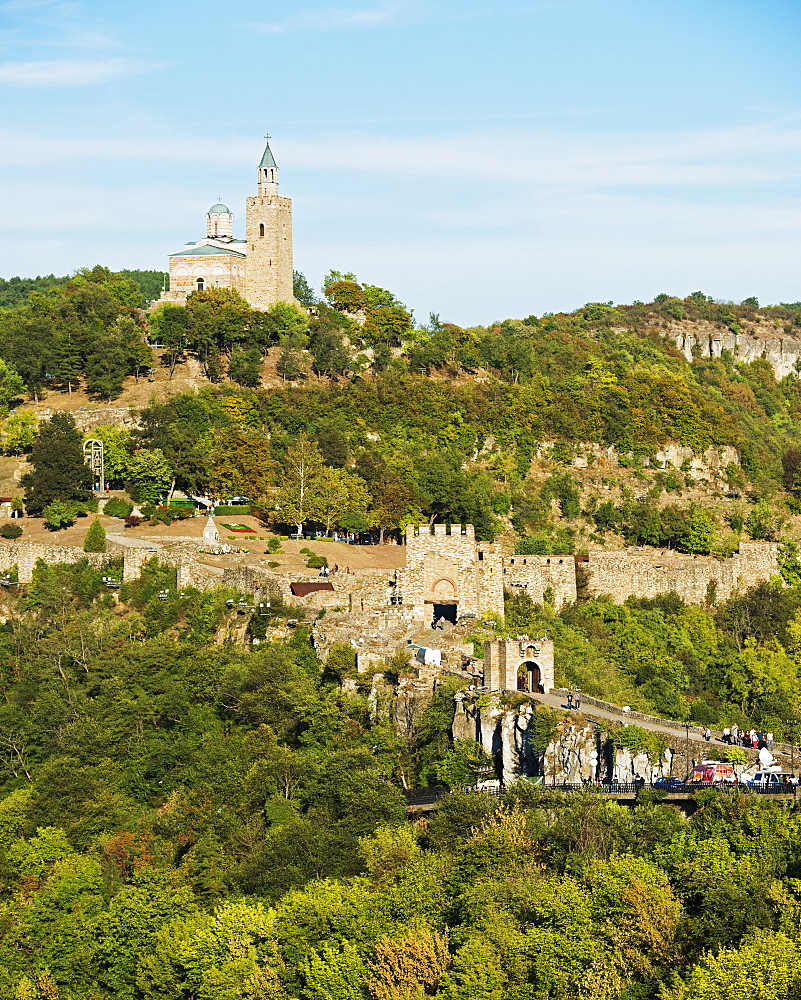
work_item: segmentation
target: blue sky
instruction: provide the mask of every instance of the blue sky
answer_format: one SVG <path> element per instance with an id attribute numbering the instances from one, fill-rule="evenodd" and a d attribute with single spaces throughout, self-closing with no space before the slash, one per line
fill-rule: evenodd
<path id="1" fill-rule="evenodd" d="M 236 235 L 244 235 L 244 199 L 253 189 L 266 132 L 281 170 L 281 192 L 293 198 L 296 265 L 317 288 L 328 269 L 353 270 L 364 281 L 390 288 L 424 320 L 431 310 L 462 326 L 577 307 L 587 301 L 650 299 L 661 291 L 682 295 L 698 289 L 734 302 L 756 294 L 762 303 L 801 300 L 801 7 L 796 0 L 523 0 L 372 0 L 243 2 L 10 0 L 0 3 L 0 181 L 10 225 L 0 248 L 0 276 L 64 273 L 98 262 L 116 268 L 163 268 L 167 254 L 204 233 L 205 210 L 220 196 L 234 210 Z"/>

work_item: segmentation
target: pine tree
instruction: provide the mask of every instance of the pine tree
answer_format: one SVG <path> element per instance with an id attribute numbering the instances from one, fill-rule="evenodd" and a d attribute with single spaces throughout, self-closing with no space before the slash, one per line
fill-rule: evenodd
<path id="1" fill-rule="evenodd" d="M 83 547 L 84 551 L 101 553 L 106 551 L 106 534 L 105 530 L 97 517 L 93 521 L 88 530 L 85 538 Z"/>

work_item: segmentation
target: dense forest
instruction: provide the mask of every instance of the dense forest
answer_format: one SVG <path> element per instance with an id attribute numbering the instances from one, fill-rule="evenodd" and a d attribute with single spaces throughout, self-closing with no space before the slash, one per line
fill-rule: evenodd
<path id="1" fill-rule="evenodd" d="M 427 708 L 399 729 L 385 704 L 370 702 L 370 677 L 354 674 L 351 648 L 337 646 L 321 664 L 301 628 L 282 640 L 271 635 L 294 610 L 274 601 L 271 620 L 225 605 L 241 595 L 227 590 L 176 592 L 174 571 L 152 561 L 141 578 L 110 597 L 99 569 L 39 564 L 26 592 L 6 591 L 0 637 L 3 694 L 0 722 L 0 992 L 20 1000 L 290 1000 L 405 1000 L 433 996 L 457 1000 L 722 999 L 747 991 L 766 1000 L 798 997 L 801 906 L 801 815 L 795 807 L 737 793 L 705 792 L 691 821 L 662 803 L 658 791 L 642 791 L 635 808 L 520 783 L 500 798 L 455 791 L 430 820 L 408 821 L 402 787 L 437 782 L 458 789 L 472 779 L 473 748 L 450 741 L 454 686 L 444 682 Z M 801 591 L 776 585 L 715 608 L 686 607 L 674 598 L 626 603 L 584 602 L 558 616 L 515 598 L 502 628 L 548 629 L 557 642 L 557 683 L 580 683 L 610 697 L 673 698 L 717 718 L 790 731 L 799 710 Z M 387 678 L 406 668 L 388 662 Z"/>
<path id="2" fill-rule="evenodd" d="M 337 512 L 309 510 L 311 520 L 357 530 L 373 525 L 392 533 L 413 519 L 473 522 L 484 540 L 513 530 L 519 552 L 584 551 L 590 544 L 647 544 L 728 555 L 743 537 L 777 539 L 796 532 L 791 518 L 801 509 L 801 383 L 794 374 L 777 381 L 767 361 L 738 362 L 731 354 L 688 361 L 664 335 L 664 322 L 702 321 L 733 332 L 757 320 L 793 336 L 801 324 L 798 304 L 762 308 L 751 298 L 738 305 L 716 302 L 701 292 L 626 306 L 592 303 L 573 313 L 505 320 L 489 327 L 461 328 L 432 316 L 421 327 L 392 293 L 336 271 L 328 274 L 322 299 L 296 273 L 296 297 L 309 311 L 283 304 L 255 313 L 234 293 L 218 288 L 192 294 L 186 308 L 164 304 L 147 316 L 139 307 L 143 293 L 134 272 L 116 274 L 99 267 L 76 274 L 62 284 L 39 278 L 16 292 L 14 304 L 0 309 L 0 403 L 7 407 L 54 390 L 81 386 L 100 399 L 116 399 L 126 382 L 161 364 L 171 371 L 191 358 L 201 361 L 209 386 L 146 408 L 141 432 L 123 439 L 114 428 L 105 429 L 107 450 L 116 456 L 111 478 L 135 490 L 143 462 L 159 469 L 162 487 L 251 496 L 269 515 L 272 485 L 293 464 L 287 448 L 305 433 L 336 492 L 350 498 Z M 708 489 L 687 469 L 662 468 L 655 454 L 670 441 L 695 450 L 731 445 L 740 457 L 719 471 Z M 0 429 L 0 444 L 7 454 L 24 454 L 32 448 L 36 427 L 29 414 L 14 410 Z M 615 450 L 619 466 L 590 482 L 575 475 L 574 458 L 587 443 Z M 264 359 L 269 354 L 280 384 L 261 388 Z"/>

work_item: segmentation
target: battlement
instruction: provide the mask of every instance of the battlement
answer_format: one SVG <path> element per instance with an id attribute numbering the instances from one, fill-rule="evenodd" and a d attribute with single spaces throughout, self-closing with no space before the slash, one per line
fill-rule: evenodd
<path id="1" fill-rule="evenodd" d="M 438 536 L 453 538 L 458 537 L 475 540 L 475 530 L 472 524 L 457 525 L 439 524 L 430 525 L 425 523 L 423 524 L 411 524 L 406 527 L 405 535 L 407 542 L 412 538 Z"/>

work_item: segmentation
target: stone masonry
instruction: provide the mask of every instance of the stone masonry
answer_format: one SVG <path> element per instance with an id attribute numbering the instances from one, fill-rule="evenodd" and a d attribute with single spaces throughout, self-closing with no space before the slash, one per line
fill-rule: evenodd
<path id="1" fill-rule="evenodd" d="M 514 639 L 495 639 L 484 643 L 484 686 L 493 691 L 512 691 L 548 693 L 554 687 L 554 645 L 552 640 L 542 637 L 519 636 Z"/>
<path id="2" fill-rule="evenodd" d="M 405 605 L 433 609 L 434 605 L 456 605 L 459 614 L 468 613 L 480 616 L 503 616 L 503 559 L 494 546 L 476 542 L 473 525 L 452 525 L 408 525 L 406 532 L 406 566 L 398 575 L 398 585 L 403 595 Z"/>

